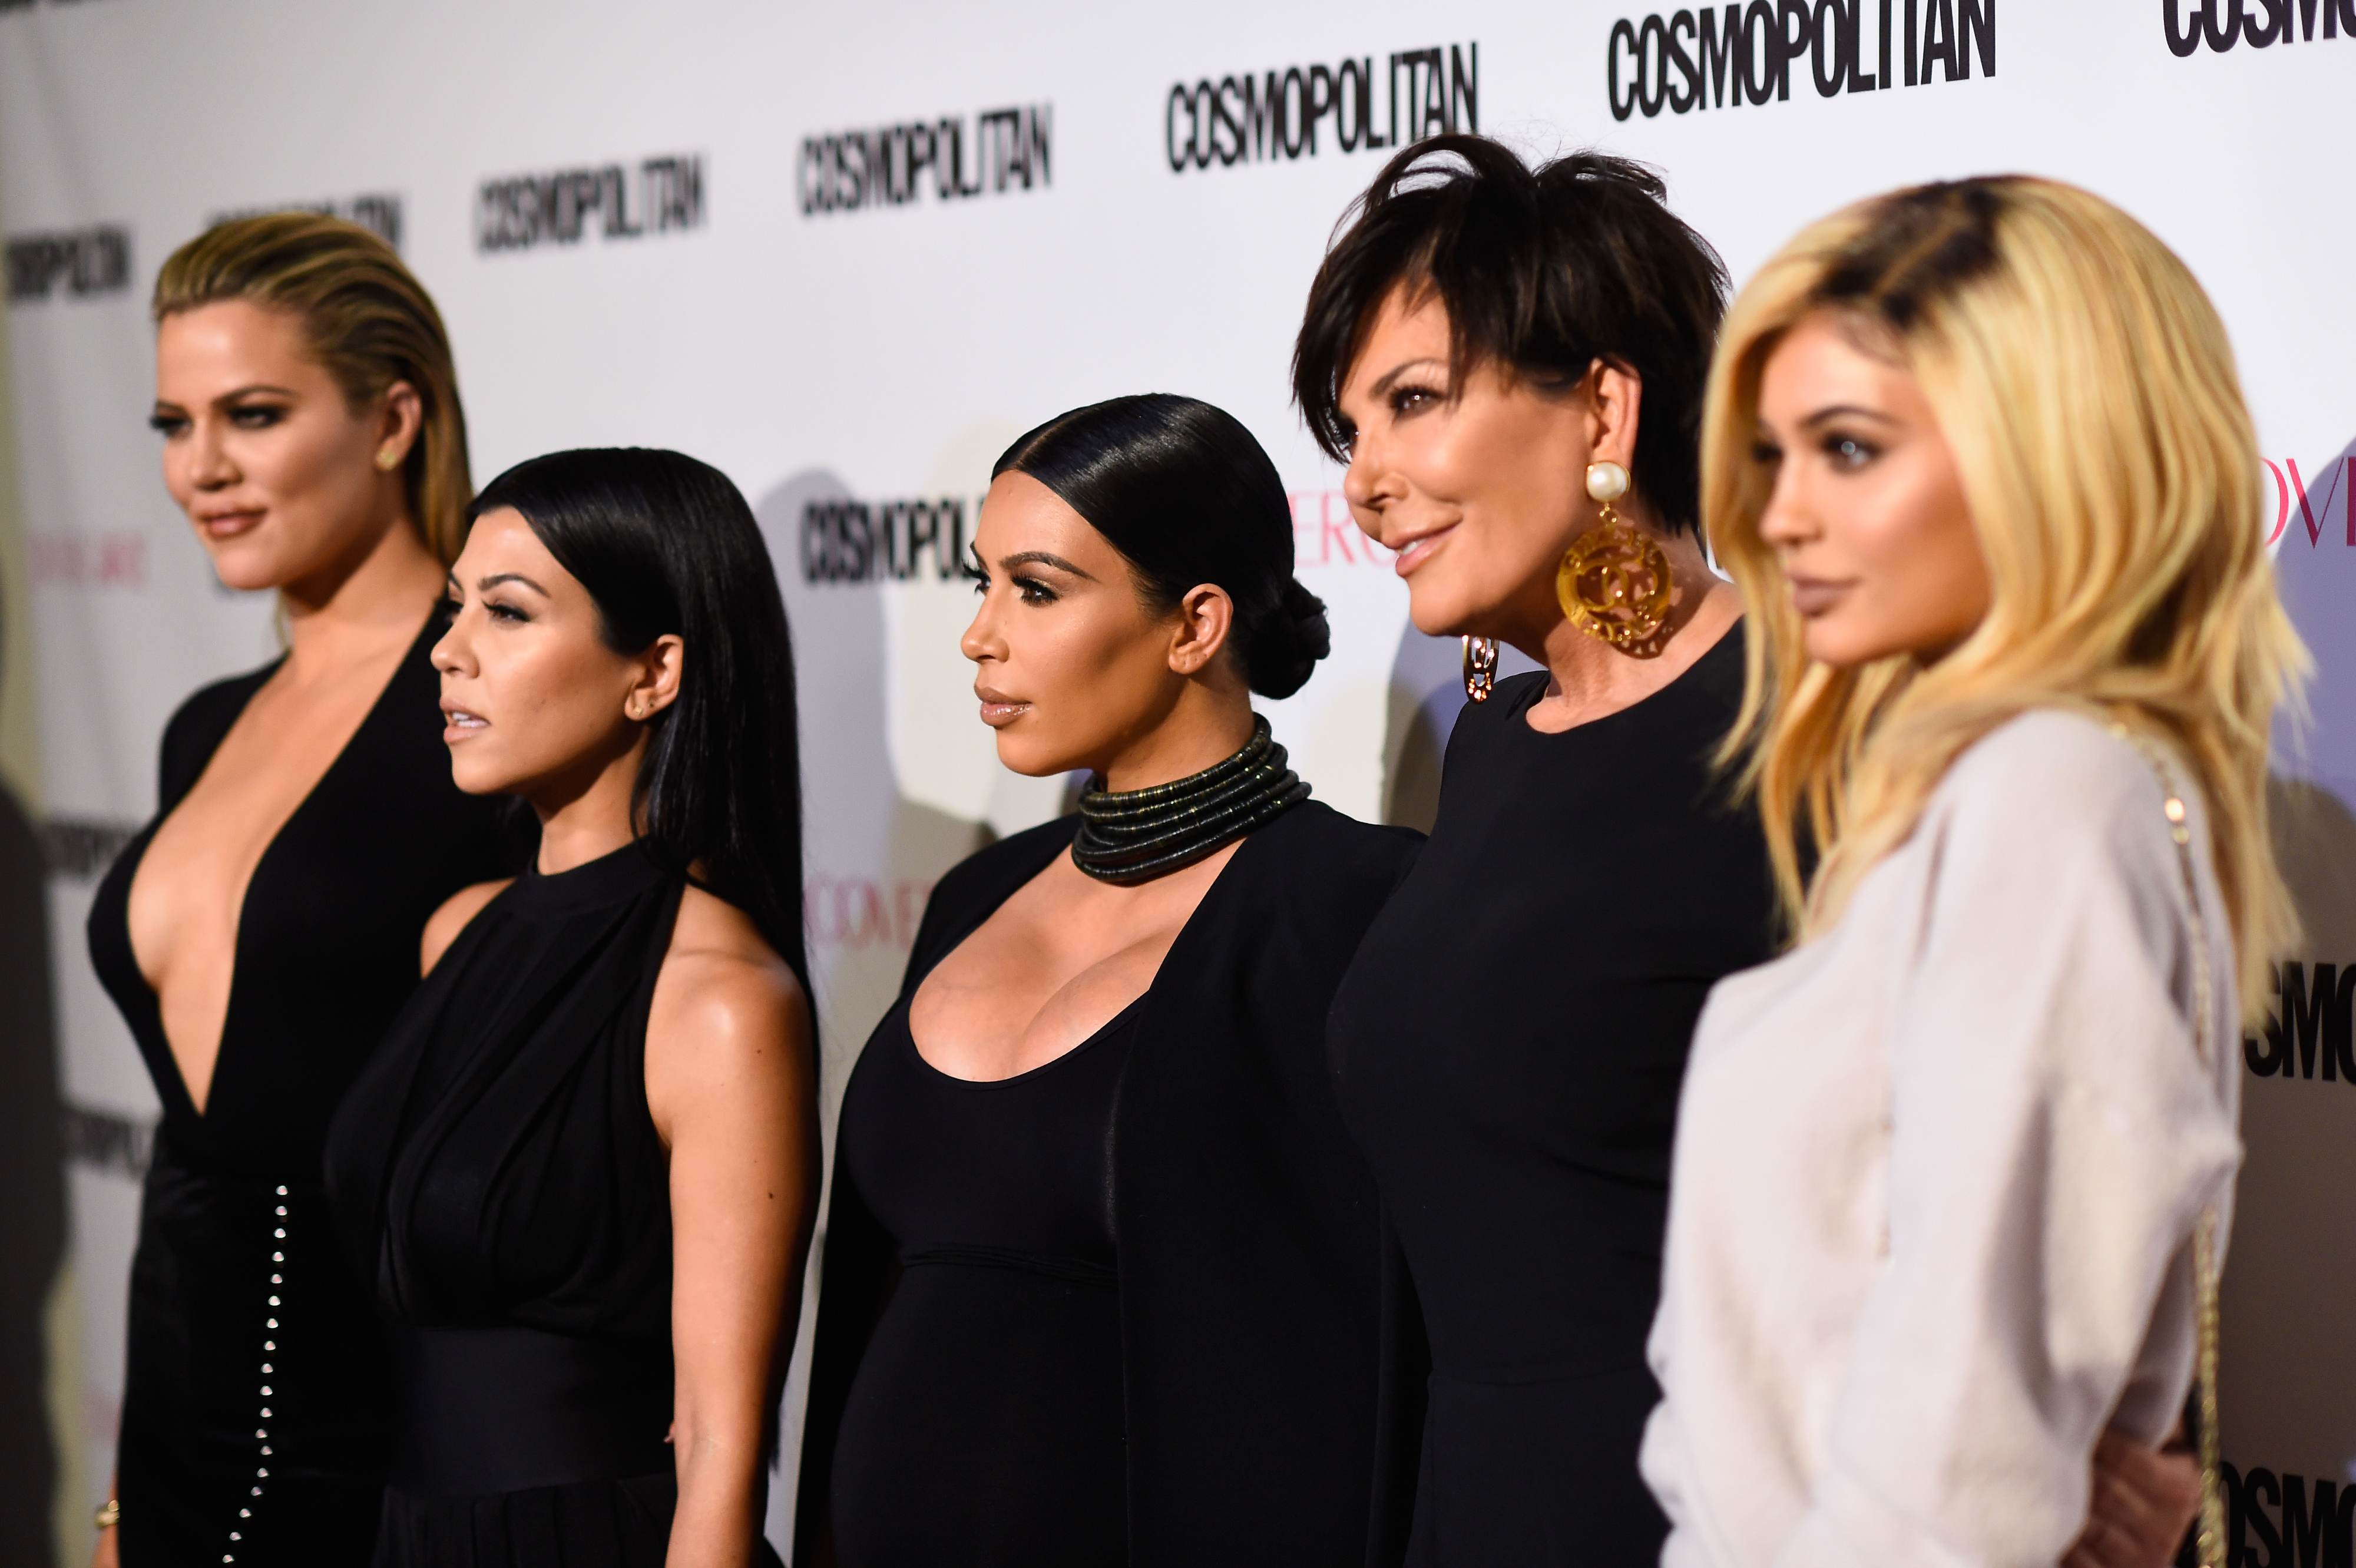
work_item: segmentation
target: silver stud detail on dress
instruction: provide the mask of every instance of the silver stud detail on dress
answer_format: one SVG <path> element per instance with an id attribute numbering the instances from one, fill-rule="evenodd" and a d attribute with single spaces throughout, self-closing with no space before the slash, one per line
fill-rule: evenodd
<path id="1" fill-rule="evenodd" d="M 278 1224 L 273 1227 L 273 1237 L 282 1246 L 270 1254 L 273 1270 L 282 1269 L 285 1262 L 284 1243 L 289 1206 L 282 1201 L 273 1206 Z M 267 1459 L 272 1454 L 267 1423 L 273 1417 L 273 1410 L 267 1402 L 259 1404 L 259 1414 L 264 1424 L 257 1426 L 254 1433 L 261 1457 Z M 265 1337 L 262 1347 L 265 1355 L 274 1356 L 278 1348 L 273 1336 L 281 1326 L 277 1316 L 265 1316 L 265 1329 L 273 1337 Z M 266 1464 L 256 1466 L 254 1483 L 249 1489 L 250 1498 L 261 1498 L 269 1472 Z M 273 1397 L 273 1388 L 268 1380 L 258 1384 L 260 1399 L 266 1402 Z M 284 1287 L 284 1273 L 273 1272 L 268 1279 L 273 1292 Z M 282 1295 L 270 1293 L 266 1305 L 273 1313 L 283 1307 Z M 273 1377 L 273 1362 L 266 1360 L 260 1363 L 261 1376 L 266 1380 Z M 237 1518 L 243 1521 L 253 1517 L 252 1506 L 240 1508 Z M 229 1541 L 233 1544 L 241 1541 L 241 1530 L 229 1530 Z M 276 1197 L 282 1200 L 289 1197 L 289 1187 L 282 1185 L 275 1187 Z M 234 1563 L 234 1553 L 223 1553 L 223 1563 Z"/>

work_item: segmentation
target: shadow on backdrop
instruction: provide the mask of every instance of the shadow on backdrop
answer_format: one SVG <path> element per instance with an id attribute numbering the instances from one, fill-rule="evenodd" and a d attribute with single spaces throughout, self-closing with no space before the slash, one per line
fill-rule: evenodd
<path id="1" fill-rule="evenodd" d="M 1455 721 L 1466 702 L 1462 672 L 1462 645 L 1458 638 L 1426 636 L 1409 622 L 1403 627 L 1390 677 L 1385 746 L 1382 822 L 1430 833 L 1436 816 L 1446 746 Z M 1542 667 L 1511 648 L 1499 646 L 1498 681 Z"/>
<path id="2" fill-rule="evenodd" d="M 38 835 L 15 796 L 0 786 L 0 1563 L 35 1565 L 57 1561 L 50 1530 L 59 1465 L 48 1421 L 45 1357 L 45 1308 L 64 1257 L 66 1226 L 60 1108 L 51 996 L 44 856 Z"/>
<path id="3" fill-rule="evenodd" d="M 865 1036 L 896 997 L 910 945 L 934 878 L 988 842 L 987 828 L 901 797 L 890 751 L 885 610 L 877 582 L 837 583 L 814 579 L 804 560 L 803 522 L 810 504 L 851 499 L 848 487 L 828 470 L 807 469 L 784 480 L 758 501 L 755 512 L 777 574 L 793 638 L 798 689 L 805 838 L 805 895 L 813 974 L 823 1020 L 821 1095 L 829 1118 Z"/>

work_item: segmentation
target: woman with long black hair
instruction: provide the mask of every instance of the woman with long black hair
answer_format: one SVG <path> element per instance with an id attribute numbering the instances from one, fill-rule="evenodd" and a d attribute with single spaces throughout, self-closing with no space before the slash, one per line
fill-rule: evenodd
<path id="1" fill-rule="evenodd" d="M 749 508 L 724 476 L 676 452 L 603 449 L 556 454 L 518 466 L 486 489 L 448 585 L 455 618 L 434 650 L 454 776 L 464 790 L 518 797 L 541 823 L 538 862 L 519 879 L 467 888 L 438 911 L 424 934 L 425 980 L 337 1113 L 327 1158 L 331 1197 L 398 1341 L 400 1412 L 377 1563 L 391 1568 L 650 1568 L 666 1561 L 730 1568 L 761 1560 L 764 1469 L 817 1193 L 814 1057 L 799 909 L 799 803 L 791 653 L 774 573 Z"/>

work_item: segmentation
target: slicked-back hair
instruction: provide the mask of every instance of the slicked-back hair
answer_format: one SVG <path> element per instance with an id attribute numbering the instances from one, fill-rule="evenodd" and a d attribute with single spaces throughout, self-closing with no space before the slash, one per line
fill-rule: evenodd
<path id="1" fill-rule="evenodd" d="M 1324 605 L 1293 576 L 1294 550 L 1290 505 L 1276 467 L 1249 431 L 1228 413 L 1196 399 L 1165 392 L 1121 397 L 1063 413 L 1019 437 L 996 462 L 992 478 L 1014 470 L 1039 480 L 1077 512 L 1125 558 L 1141 599 L 1158 613 L 1173 609 L 1190 588 L 1208 583 L 1225 589 L 1236 607 L 1229 639 L 1252 691 L 1274 699 L 1300 690 L 1331 646 Z"/>
<path id="2" fill-rule="evenodd" d="M 471 487 L 466 428 L 447 331 L 433 300 L 390 244 L 372 232 L 341 219 L 303 212 L 279 212 L 222 221 L 176 250 L 160 269 L 150 303 L 154 322 L 219 302 L 242 301 L 294 317 L 309 349 L 337 381 L 351 408 L 359 410 L 397 381 L 409 382 L 421 401 L 421 426 L 402 469 L 412 520 L 427 546 L 446 566 L 461 548 Z"/>
<path id="3" fill-rule="evenodd" d="M 1451 134 L 1421 142 L 1394 156 L 1349 210 L 1313 281 L 1292 361 L 1294 396 L 1320 447 L 1346 463 L 1355 431 L 1339 408 L 1339 394 L 1384 303 L 1397 291 L 1436 298 L 1448 314 L 1451 337 L 1451 389 L 1490 364 L 1547 390 L 1579 383 L 1599 360 L 1632 375 L 1643 385 L 1632 485 L 1665 528 L 1698 532 L 1698 442 L 1704 388 L 1729 286 L 1725 267 L 1711 245 L 1666 209 L 1665 183 L 1646 166 L 1597 152 L 1576 152 L 1531 167 L 1511 150 L 1486 137 Z"/>
<path id="4" fill-rule="evenodd" d="M 699 883 L 744 911 L 809 990 L 802 904 L 801 801 L 793 657 L 786 615 L 771 560 L 751 510 L 734 483 L 712 467 L 678 452 L 616 447 L 560 452 L 524 461 L 494 479 L 471 504 L 468 520 L 512 508 L 596 604 L 604 642 L 619 653 L 640 653 L 663 634 L 677 634 L 684 644 L 679 696 L 648 722 L 653 732 L 635 781 L 634 810 L 647 847 L 676 868 L 697 867 Z"/>

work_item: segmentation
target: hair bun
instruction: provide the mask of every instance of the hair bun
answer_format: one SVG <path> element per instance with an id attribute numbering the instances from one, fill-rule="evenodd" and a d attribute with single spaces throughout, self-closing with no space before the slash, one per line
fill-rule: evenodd
<path id="1" fill-rule="evenodd" d="M 1295 577 L 1287 577 L 1278 605 L 1250 631 L 1248 660 L 1248 683 L 1254 692 L 1272 699 L 1290 696 L 1305 683 L 1316 663 L 1331 651 L 1331 634 L 1323 602 L 1305 588 Z"/>

